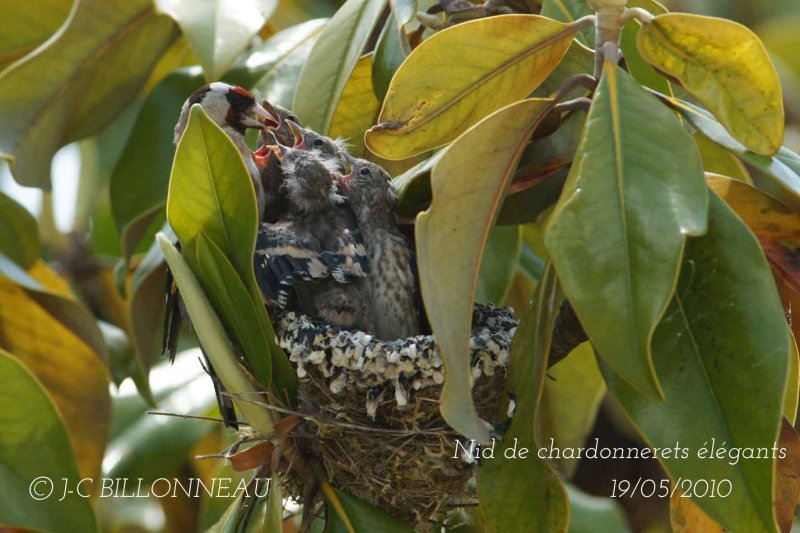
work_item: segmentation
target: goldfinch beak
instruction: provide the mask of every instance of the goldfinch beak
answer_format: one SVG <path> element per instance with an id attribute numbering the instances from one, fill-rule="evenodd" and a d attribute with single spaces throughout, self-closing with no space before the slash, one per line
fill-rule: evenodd
<path id="1" fill-rule="evenodd" d="M 294 137 L 294 149 L 306 149 L 305 143 L 303 139 L 303 135 L 298 124 L 291 120 L 286 120 L 286 124 L 287 123 Z"/>

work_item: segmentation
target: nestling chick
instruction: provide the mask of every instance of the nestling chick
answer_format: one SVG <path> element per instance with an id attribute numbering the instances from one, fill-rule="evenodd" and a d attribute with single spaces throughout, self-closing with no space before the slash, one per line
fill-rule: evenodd
<path id="1" fill-rule="evenodd" d="M 353 158 L 350 174 L 336 178 L 343 185 L 343 191 L 348 198 L 350 206 L 356 216 L 366 246 L 369 265 L 370 312 L 375 324 L 375 334 L 379 339 L 392 340 L 419 335 L 419 326 L 415 298 L 415 282 L 412 266 L 412 250 L 399 229 L 394 209 L 397 197 L 391 187 L 391 177 L 380 166 L 366 160 Z"/>
<path id="2" fill-rule="evenodd" d="M 287 303 L 287 287 L 294 286 L 300 312 L 312 316 L 320 316 L 334 325 L 371 331 L 371 320 L 368 312 L 365 251 L 354 215 L 343 204 L 345 200 L 339 193 L 330 173 L 336 164 L 322 157 L 319 152 L 280 147 L 284 179 L 282 187 L 286 205 L 286 214 L 278 224 L 261 224 L 256 254 L 256 274 L 266 300 L 283 308 Z"/>
<path id="3" fill-rule="evenodd" d="M 294 149 L 315 151 L 332 160 L 336 163 L 336 171 L 343 172 L 349 161 L 352 157 L 347 153 L 345 140 L 339 139 L 334 139 L 320 134 L 310 129 L 302 127 L 295 121 L 287 118 L 286 122 L 293 135 Z"/>
<path id="4" fill-rule="evenodd" d="M 283 175 L 280 162 L 275 153 L 274 148 L 279 144 L 291 147 L 294 143 L 294 136 L 288 124 L 288 119 L 297 123 L 297 117 L 289 110 L 281 106 L 270 104 L 267 100 L 263 100 L 262 106 L 279 119 L 279 125 L 268 130 L 264 129 L 260 132 L 258 144 L 259 148 L 253 155 L 255 163 L 259 171 L 265 198 L 265 207 L 262 222 L 274 223 L 281 219 L 283 215 L 284 199 L 282 195 L 281 186 L 283 182 Z"/>

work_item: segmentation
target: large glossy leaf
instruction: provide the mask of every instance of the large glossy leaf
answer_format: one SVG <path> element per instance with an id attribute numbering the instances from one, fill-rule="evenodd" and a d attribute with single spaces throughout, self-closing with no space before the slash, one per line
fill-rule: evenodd
<path id="1" fill-rule="evenodd" d="M 360 57 L 367 41 L 379 19 L 388 0 L 348 0 L 327 23 L 315 44 L 299 78 L 294 103 L 294 109 L 304 125 L 324 134 L 329 132 L 335 111 L 346 84 Z"/>
<path id="2" fill-rule="evenodd" d="M 11 259 L 21 267 L 27 269 L 39 258 L 40 246 L 38 227 L 37 221 L 29 211 L 8 196 L 0 193 L 0 253 Z"/>
<path id="3" fill-rule="evenodd" d="M 188 96 L 203 83 L 202 71 L 196 68 L 182 69 L 167 76 L 148 97 L 139 113 L 129 140 L 112 175 L 110 189 L 111 204 L 117 228 L 120 232 L 125 256 L 130 257 L 144 230 L 165 202 L 168 186 L 170 169 L 175 150 L 173 142 L 174 130 L 183 103 Z M 144 214 L 150 215 L 145 221 L 139 217 Z"/>
<path id="4" fill-rule="evenodd" d="M 566 531 L 569 514 L 565 487 L 550 466 L 535 454 L 541 444 L 537 438 L 539 425 L 540 405 L 547 369 L 547 363 L 552 333 L 561 300 L 561 294 L 555 270 L 548 266 L 538 287 L 534 300 L 524 316 L 512 343 L 505 391 L 516 398 L 516 411 L 502 442 L 494 442 L 494 458 L 483 461 L 477 475 L 480 506 L 488 531 L 517 531 L 521 522 L 528 531 Z M 507 449 L 512 448 L 530 450 L 525 458 L 507 456 Z"/>
<path id="5" fill-rule="evenodd" d="M 674 98 L 667 98 L 667 103 L 680 112 L 685 119 L 710 139 L 735 154 L 741 159 L 755 169 L 752 176 L 756 186 L 775 197 L 796 210 L 800 210 L 800 155 L 782 146 L 777 154 L 771 157 L 754 153 L 749 150 L 727 132 L 721 124 L 708 115 L 707 111 Z"/>
<path id="6" fill-rule="evenodd" d="M 196 106 L 191 109 L 189 121 L 177 149 L 170 179 L 167 206 L 167 217 L 174 232 L 184 246 L 194 240 L 202 231 L 213 240 L 231 262 L 239 276 L 244 280 L 248 280 L 251 273 L 257 221 L 257 209 L 253 186 L 241 155 L 226 134 L 206 116 L 201 107 Z"/>
<path id="7" fill-rule="evenodd" d="M 271 352 L 267 335 L 271 328 L 266 322 L 266 313 L 262 313 L 263 303 L 250 298 L 246 286 L 238 276 L 230 262 L 214 242 L 201 232 L 196 239 L 196 263 L 200 270 L 200 280 L 216 309 L 218 309 L 222 320 L 230 336 L 236 340 L 246 354 L 266 354 Z M 261 362 L 269 359 L 263 358 L 256 358 L 249 361 Z M 261 375 L 262 370 L 256 367 L 254 371 L 255 375 Z M 191 245 L 186 251 L 191 254 Z"/>
<path id="8" fill-rule="evenodd" d="M 372 128 L 366 135 L 367 146 L 373 152 L 387 159 L 403 159 L 448 143 L 493 111 L 527 96 L 553 71 L 569 48 L 575 28 L 536 15 L 510 15 L 485 18 L 456 25 L 435 34 L 418 46 L 404 62 L 393 78 L 379 117 L 379 125 Z"/>
<path id="9" fill-rule="evenodd" d="M 279 29 L 283 29 L 300 24 L 310 19 L 331 17 L 336 11 L 341 3 L 340 0 L 293 0 L 291 1 L 280 1 L 277 9 L 271 18 L 269 23 Z"/>
<path id="10" fill-rule="evenodd" d="M 257 215 L 253 186 L 241 156 L 227 135 L 205 115 L 201 107 L 196 106 L 191 110 L 188 125 L 178 146 L 171 176 L 167 207 L 167 215 L 171 226 L 186 250 L 192 248 L 201 232 L 216 245 L 232 266 L 245 288 L 258 322 L 264 329 L 252 335 L 266 335 L 269 351 L 245 351 L 245 356 L 257 378 L 264 385 L 271 384 L 273 364 L 277 366 L 277 382 L 280 387 L 291 387 L 295 380 L 294 372 L 285 355 L 275 342 L 275 336 L 261 301 L 261 295 L 255 280 L 252 259 L 255 247 Z M 199 275 L 206 275 L 193 254 L 188 253 L 188 261 Z"/>
<path id="11" fill-rule="evenodd" d="M 637 45 L 642 57 L 659 70 L 675 78 L 720 120 L 734 137 L 756 153 L 773 156 L 779 149 L 783 140 L 784 117 L 781 85 L 771 61 L 762 43 L 751 30 L 735 22 L 715 18 L 686 14 L 666 14 L 657 16 L 640 30 Z"/>
<path id="12" fill-rule="evenodd" d="M 636 19 L 627 22 L 623 27 L 620 43 L 620 48 L 623 54 L 627 68 L 633 77 L 643 85 L 649 87 L 666 94 L 671 94 L 671 88 L 669 82 L 648 63 L 642 57 L 638 50 L 636 40 L 642 24 Z M 629 1 L 627 7 L 640 7 L 655 15 L 663 14 L 668 11 L 659 4 L 651 0 L 642 0 L 638 1 Z"/>
<path id="13" fill-rule="evenodd" d="M 153 0 L 159 11 L 170 16 L 178 23 L 202 65 L 208 81 L 219 80 L 230 67 L 238 55 L 242 52 L 265 23 L 278 4 L 276 0 Z"/>
<path id="14" fill-rule="evenodd" d="M 15 61 L 32 51 L 54 33 L 64 21 L 73 2 L 69 0 L 43 0 L 32 4 L 26 5 L 14 0 L 1 0 L 0 5 L 0 12 L 9 23 L 0 26 L 0 71 Z"/>
<path id="15" fill-rule="evenodd" d="M 339 137 L 347 140 L 349 145 L 348 152 L 357 157 L 363 157 L 365 149 L 364 140 L 364 133 L 373 124 L 379 108 L 379 103 L 373 91 L 372 78 L 372 54 L 361 57 L 345 86 L 333 117 L 330 128 L 330 136 L 335 138 Z"/>
<path id="16" fill-rule="evenodd" d="M 257 431 L 265 435 L 271 435 L 273 431 L 272 415 L 264 409 L 248 401 L 259 397 L 259 391 L 240 366 L 222 324 L 209 303 L 198 281 L 188 264 L 167 238 L 160 234 L 155 237 L 173 274 L 199 339 L 224 388 L 233 395 L 234 401 L 248 423 Z"/>
<path id="17" fill-rule="evenodd" d="M 521 252 L 522 238 L 521 228 L 517 226 L 503 227 L 498 226 L 492 229 L 486 244 L 476 289 L 475 300 L 479 302 L 500 305 L 511 288 L 514 276 L 517 270 Z"/>
<path id="18" fill-rule="evenodd" d="M 596 362 L 590 343 L 582 343 L 565 358 L 549 369 L 548 374 L 553 378 L 545 382 L 543 396 L 541 401 L 542 437 L 543 444 L 548 447 L 552 444 L 558 449 L 579 448 L 583 446 L 594 425 L 600 404 L 605 394 L 605 386 Z M 557 458 L 554 466 L 568 478 L 572 476 L 578 463 L 578 459 Z"/>
<path id="19" fill-rule="evenodd" d="M 550 220 L 545 241 L 566 293 L 600 357 L 620 375 L 643 393 L 655 398 L 663 396 L 650 357 L 650 337 L 670 300 L 676 280 L 686 235 L 697 235 L 705 232 L 708 195 L 699 154 L 693 140 L 673 114 L 645 92 L 627 73 L 606 62 L 602 80 L 593 100 L 580 146 L 562 195 Z"/>
<path id="20" fill-rule="evenodd" d="M 74 491 L 85 473 L 79 473 L 66 430 L 55 406 L 40 382 L 24 365 L 10 354 L 0 350 L 0 422 L 4 430 L 0 433 L 0 491 L 3 495 L 3 503 L 0 507 L 0 523 L 6 526 L 55 532 L 94 531 L 97 526 L 89 499 L 78 494 L 64 494 L 64 479 Z M 91 486 L 82 484 L 83 495 L 91 494 Z"/>
<path id="21" fill-rule="evenodd" d="M 752 184 L 752 179 L 749 175 L 743 163 L 730 152 L 720 145 L 711 140 L 699 131 L 694 131 L 693 137 L 698 147 L 703 163 L 704 171 L 725 176 L 747 183 Z"/>
<path id="22" fill-rule="evenodd" d="M 468 350 L 470 345 L 471 321 L 475 290 L 484 248 L 506 190 L 522 152 L 536 126 L 552 107 L 553 101 L 536 99 L 518 102 L 491 115 L 466 132 L 449 148 L 436 165 L 432 174 L 433 201 L 430 209 L 417 217 L 416 237 L 421 290 L 432 328 L 444 360 L 445 380 L 440 407 L 445 420 L 461 433 L 484 442 L 488 440 L 488 432 L 475 411 L 471 394 Z"/>
<path id="23" fill-rule="evenodd" d="M 789 342 L 782 310 L 769 269 L 757 241 L 741 221 L 716 195 L 711 194 L 708 234 L 688 241 L 679 284 L 669 309 L 653 335 L 652 346 L 653 358 L 667 398 L 663 403 L 646 399 L 605 368 L 604 375 L 608 385 L 651 447 L 673 447 L 678 443 L 689 450 L 688 457 L 660 458 L 661 462 L 674 481 L 679 478 L 729 479 L 734 489 L 728 498 L 694 498 L 695 502 L 711 517 L 727 528 L 751 531 L 773 531 L 772 492 L 775 465 L 772 459 L 744 459 L 697 457 L 702 448 L 771 448 L 778 438 L 788 363 Z"/>
<path id="24" fill-rule="evenodd" d="M 212 422 L 153 414 L 147 414 L 142 410 L 132 411 L 133 406 L 142 406 L 135 396 L 129 395 L 126 399 L 129 411 L 124 420 L 117 421 L 115 434 L 109 445 L 103 467 L 103 476 L 108 477 L 134 479 L 141 476 L 149 484 L 165 474 L 178 472 L 181 467 L 189 458 L 189 452 L 199 439 L 211 431 L 218 430 L 219 426 Z M 156 391 L 156 409 L 160 412 L 192 416 L 212 415 L 216 402 L 213 385 L 199 363 L 202 356 L 197 348 L 188 353 L 180 353 L 173 367 L 160 369 L 160 379 L 153 382 L 163 382 L 164 374 L 170 371 L 172 386 Z M 115 419 L 117 403 L 115 398 Z"/>
<path id="25" fill-rule="evenodd" d="M 14 354 L 41 382 L 58 408 L 65 423 L 75 454 L 81 476 L 96 478 L 100 470 L 100 461 L 105 444 L 110 414 L 109 379 L 105 365 L 95 352 L 74 333 L 50 314 L 45 305 L 40 305 L 23 286 L 18 285 L 5 276 L 0 276 L 0 343 L 0 347 Z M 47 279 L 56 274 L 32 271 L 46 290 L 55 291 L 62 290 Z M 55 282 L 66 283 L 58 278 Z M 48 301 L 55 302 L 55 297 Z"/>
<path id="26" fill-rule="evenodd" d="M 332 510 L 328 515 L 328 522 L 325 528 L 333 533 L 348 532 L 357 533 L 371 531 L 378 531 L 390 533 L 410 533 L 412 529 L 396 519 L 387 515 L 383 511 L 372 505 L 337 489 L 323 482 L 323 491 Z"/>
<path id="27" fill-rule="evenodd" d="M 293 106 L 294 96 L 301 70 L 307 59 L 315 42 L 325 25 L 327 19 L 315 19 L 286 29 L 274 35 L 261 46 L 253 51 L 247 61 L 248 65 L 255 64 L 259 65 L 259 70 L 263 69 L 263 74 L 255 83 L 253 89 L 256 94 L 272 103 L 289 108 Z"/>
<path id="28" fill-rule="evenodd" d="M 50 159 L 61 146 L 99 132 L 125 108 L 145 83 L 155 63 L 178 34 L 170 18 L 156 15 L 150 0 L 83 0 L 75 3 L 65 24 L 44 46 L 0 74 L 0 150 L 11 156 L 13 176 L 20 184 L 50 188 Z"/>

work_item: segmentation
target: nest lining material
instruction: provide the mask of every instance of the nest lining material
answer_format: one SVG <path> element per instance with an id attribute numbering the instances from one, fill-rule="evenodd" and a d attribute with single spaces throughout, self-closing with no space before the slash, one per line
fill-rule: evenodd
<path id="1" fill-rule="evenodd" d="M 385 342 L 359 331 L 349 331 L 303 315 L 287 313 L 276 321 L 279 341 L 297 367 L 300 384 L 300 410 L 309 416 L 297 436 L 298 445 L 323 463 L 330 482 L 335 486 L 384 509 L 399 518 L 421 525 L 447 503 L 465 497 L 473 465 L 454 457 L 458 435 L 443 420 L 439 412 L 439 397 L 443 380 L 442 361 L 433 336 L 425 335 Z M 489 305 L 475 304 L 471 342 L 472 389 L 477 411 L 485 419 L 492 419 L 501 400 L 510 345 L 518 324 L 511 309 L 499 309 Z"/>

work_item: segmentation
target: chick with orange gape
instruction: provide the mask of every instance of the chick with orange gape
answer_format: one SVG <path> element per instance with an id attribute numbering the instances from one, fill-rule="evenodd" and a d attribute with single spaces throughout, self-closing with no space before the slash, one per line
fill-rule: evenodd
<path id="1" fill-rule="evenodd" d="M 258 204 L 259 227 L 254 260 L 255 273 L 264 301 L 272 315 L 286 311 L 295 311 L 340 327 L 360 331 L 387 341 L 419 334 L 418 313 L 415 304 L 415 280 L 411 247 L 400 231 L 393 211 L 396 200 L 388 174 L 376 164 L 349 156 L 344 140 L 329 138 L 301 125 L 292 111 L 264 100 L 260 105 L 246 89 L 216 81 L 197 90 L 184 102 L 175 131 L 175 143 L 180 142 L 192 106 L 196 104 L 226 133 L 241 154 L 250 175 Z M 173 358 L 181 323 L 189 322 L 175 285 L 169 277 L 163 351 Z M 230 398 L 225 397 L 210 365 L 206 360 L 207 370 L 214 380 L 223 417 L 230 426 L 236 423 Z M 246 128 L 260 129 L 258 150 L 251 151 L 245 137 Z"/>

